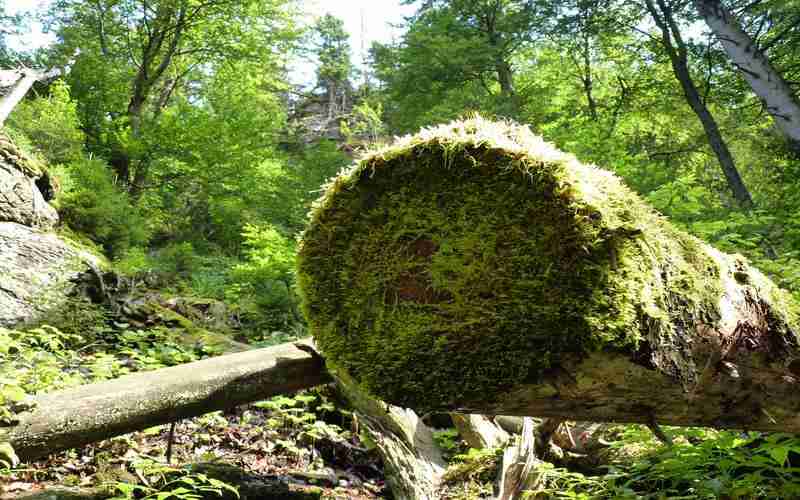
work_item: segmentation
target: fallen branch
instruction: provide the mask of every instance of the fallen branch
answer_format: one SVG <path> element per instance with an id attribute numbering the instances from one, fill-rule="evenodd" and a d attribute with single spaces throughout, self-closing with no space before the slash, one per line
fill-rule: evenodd
<path id="1" fill-rule="evenodd" d="M 18 421 L 14 426 L 0 429 L 0 442 L 9 442 L 22 461 L 29 461 L 59 451 L 84 445 L 115 436 L 256 401 L 280 394 L 285 394 L 327 383 L 331 380 L 319 358 L 292 343 L 217 357 L 155 371 L 133 374 L 116 379 L 43 395 L 32 399 L 32 409 L 17 415 Z"/>

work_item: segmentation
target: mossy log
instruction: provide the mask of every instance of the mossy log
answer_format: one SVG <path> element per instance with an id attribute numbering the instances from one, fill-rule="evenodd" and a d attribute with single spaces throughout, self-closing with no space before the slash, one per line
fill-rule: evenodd
<path id="1" fill-rule="evenodd" d="M 313 209 L 311 221 L 299 247 L 299 282 L 311 330 L 330 367 L 354 378 L 366 392 L 392 404 L 417 410 L 548 417 L 597 421 L 635 422 L 791 431 L 800 431 L 798 305 L 740 256 L 726 255 L 672 226 L 608 171 L 580 163 L 522 127 L 475 118 L 429 129 L 372 152 L 332 181 Z"/>
<path id="2" fill-rule="evenodd" d="M 133 374 L 109 381 L 86 385 L 37 397 L 30 401 L 32 408 L 17 415 L 19 421 L 11 427 L 0 428 L 0 443 L 8 441 L 22 461 L 29 461 L 58 451 L 80 446 L 111 437 L 219 410 L 229 409 L 239 405 L 328 383 L 330 379 L 321 361 L 310 348 L 300 344 L 284 344 L 272 347 L 217 357 L 155 371 Z"/>

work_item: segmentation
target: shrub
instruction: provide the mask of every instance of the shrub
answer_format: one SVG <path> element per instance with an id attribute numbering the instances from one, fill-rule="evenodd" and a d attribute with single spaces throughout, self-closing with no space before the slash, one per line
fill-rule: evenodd
<path id="1" fill-rule="evenodd" d="M 88 235 L 92 240 L 102 245 L 107 254 L 112 257 L 121 256 L 129 247 L 146 244 L 148 237 L 148 232 L 145 220 L 138 209 L 130 201 L 127 194 L 117 189 L 107 165 L 98 159 L 89 158 L 72 162 L 69 166 L 61 171 L 63 192 L 56 202 L 64 221 L 73 228 Z"/>
<path id="2" fill-rule="evenodd" d="M 62 164 L 77 160 L 81 155 L 84 135 L 81 130 L 77 114 L 76 102 L 71 99 L 68 85 L 62 81 L 57 81 L 49 87 L 49 95 L 25 101 L 18 104 L 9 118 L 8 123 L 12 128 L 25 135 L 49 164 Z"/>

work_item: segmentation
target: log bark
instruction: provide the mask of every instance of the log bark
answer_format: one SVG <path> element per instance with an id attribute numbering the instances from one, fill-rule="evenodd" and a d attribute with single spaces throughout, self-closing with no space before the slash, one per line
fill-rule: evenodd
<path id="1" fill-rule="evenodd" d="M 722 2 L 715 0 L 693 0 L 694 7 L 704 19 L 722 45 L 726 53 L 754 92 L 762 101 L 767 111 L 772 117 L 777 127 L 795 151 L 800 152 L 800 101 L 783 77 L 774 67 L 755 41 L 742 29 L 737 20 L 725 7 Z"/>
<path id="2" fill-rule="evenodd" d="M 601 422 L 629 422 L 799 432 L 800 424 L 800 343 L 798 337 L 800 305 L 740 257 L 724 254 L 673 227 L 610 174 L 554 149 L 523 127 L 474 118 L 424 131 L 369 155 L 335 180 L 316 206 L 300 246 L 298 274 L 310 327 L 325 358 L 378 398 L 422 413 L 451 411 L 474 414 L 531 416 Z"/>
<path id="3" fill-rule="evenodd" d="M 513 500 L 521 497 L 524 490 L 532 488 L 537 478 L 534 472 L 536 467 L 542 461 L 537 457 L 536 444 L 536 433 L 533 419 L 529 417 L 524 419 L 522 433 L 518 438 L 518 442 L 506 449 L 504 453 L 502 469 L 500 480 L 500 491 L 497 500 Z"/>
<path id="4" fill-rule="evenodd" d="M 470 448 L 481 449 L 502 447 L 508 442 L 509 438 L 508 433 L 490 418 L 484 415 L 473 415 L 456 413 L 452 413 L 451 417 L 454 425 L 462 439 L 467 443 Z"/>
<path id="5" fill-rule="evenodd" d="M 438 493 L 447 465 L 438 446 L 434 440 L 432 430 L 425 425 L 417 414 L 412 410 L 390 405 L 375 399 L 363 391 L 346 373 L 333 371 L 337 382 L 344 395 L 355 410 L 360 425 L 374 443 L 384 462 L 386 477 L 391 489 L 393 497 L 399 500 L 436 500 L 441 497 Z"/>
<path id="6" fill-rule="evenodd" d="M 17 415 L 18 421 L 14 426 L 0 429 L 0 442 L 9 442 L 22 461 L 29 461 L 59 451 L 84 445 L 111 437 L 182 419 L 231 408 L 239 405 L 328 383 L 330 379 L 319 357 L 301 348 L 303 344 L 283 344 L 277 346 L 240 353 L 226 355 L 150 372 L 133 374 L 113 380 L 78 387 L 36 397 L 30 402 L 34 407 Z"/>

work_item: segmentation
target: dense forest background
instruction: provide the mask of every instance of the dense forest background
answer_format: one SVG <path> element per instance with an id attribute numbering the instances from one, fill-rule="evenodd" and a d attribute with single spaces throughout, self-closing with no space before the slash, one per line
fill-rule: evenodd
<path id="1" fill-rule="evenodd" d="M 244 316 L 282 330 L 302 324 L 293 309 L 291 253 L 309 206 L 325 180 L 337 173 L 363 146 L 472 113 L 522 122 L 577 158 L 613 170 L 665 215 L 723 250 L 743 253 L 788 288 L 798 285 L 797 164 L 765 105 L 753 92 L 690 2 L 642 2 L 570 1 L 424 1 L 414 16 L 406 20 L 405 35 L 394 43 L 373 45 L 367 66 L 356 68 L 342 21 L 328 15 L 305 27 L 299 6 L 287 1 L 249 2 L 55 2 L 40 18 L 57 37 L 53 45 L 28 54 L 4 50 L 5 67 L 29 64 L 63 70 L 64 77 L 41 88 L 13 114 L 8 128 L 53 166 L 61 187 L 57 203 L 67 225 L 91 237 L 123 273 L 150 269 L 171 270 L 177 287 L 238 303 Z M 729 2 L 728 7 L 781 76 L 796 90 L 798 5 L 787 1 Z M 289 84 L 289 70 L 302 57 L 316 62 L 316 81 L 311 89 Z M 7 34 L 21 28 L 22 18 L 7 19 Z M 698 111 L 714 123 L 714 132 L 698 118 Z"/>
<path id="2" fill-rule="evenodd" d="M 403 35 L 394 42 L 373 45 L 364 64 L 355 64 L 344 22 L 328 14 L 309 23 L 299 4 L 288 0 L 55 0 L 45 12 L 3 17 L 0 62 L 5 69 L 25 66 L 60 70 L 62 77 L 37 85 L 9 118 L 5 129 L 18 145 L 45 163 L 57 185 L 54 203 L 62 218 L 62 232 L 99 248 L 115 273 L 169 295 L 225 302 L 234 337 L 259 346 L 306 334 L 294 282 L 295 245 L 309 209 L 324 184 L 369 145 L 473 113 L 526 124 L 561 149 L 612 171 L 675 223 L 722 250 L 745 255 L 777 283 L 800 296 L 800 162 L 797 142 L 775 123 L 782 112 L 754 93 L 748 78 L 753 70 L 734 64 L 721 41 L 702 19 L 702 1 L 666 0 L 428 0 L 412 2 L 417 12 L 403 22 Z M 800 2 L 793 0 L 726 0 L 721 3 L 751 42 L 750 52 L 769 62 L 796 102 L 800 80 Z M 28 52 L 10 49 L 9 40 L 36 18 L 55 36 L 54 44 Z M 313 61 L 316 80 L 310 85 L 291 84 L 290 73 L 300 60 Z"/>

